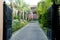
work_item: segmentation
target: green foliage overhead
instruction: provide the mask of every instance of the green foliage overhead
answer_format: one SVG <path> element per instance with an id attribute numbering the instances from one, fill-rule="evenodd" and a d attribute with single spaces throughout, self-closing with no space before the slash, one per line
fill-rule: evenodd
<path id="1" fill-rule="evenodd" d="M 14 5 L 16 9 L 20 11 L 24 11 L 26 12 L 31 9 L 28 8 L 28 5 L 22 0 L 15 0 L 15 5 Z"/>

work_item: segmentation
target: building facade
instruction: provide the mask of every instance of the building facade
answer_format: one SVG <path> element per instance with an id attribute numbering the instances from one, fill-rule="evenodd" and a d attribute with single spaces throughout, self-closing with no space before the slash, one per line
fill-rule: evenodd
<path id="1" fill-rule="evenodd" d="M 28 16 L 29 20 L 34 19 L 32 20 L 37 20 L 38 18 L 36 10 L 36 6 L 34 5 L 30 5 L 31 12 L 30 13 Z"/>

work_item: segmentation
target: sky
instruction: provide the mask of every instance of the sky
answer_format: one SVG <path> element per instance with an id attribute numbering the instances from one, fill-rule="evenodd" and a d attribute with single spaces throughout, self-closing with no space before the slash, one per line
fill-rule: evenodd
<path id="1" fill-rule="evenodd" d="M 41 0 L 24 0 L 27 4 L 32 5 L 37 5 L 37 3 Z"/>
<path id="2" fill-rule="evenodd" d="M 25 2 L 29 5 L 37 5 L 40 0 L 24 0 L 24 2 Z M 4 0 L 8 3 L 10 1 L 6 0 Z"/>

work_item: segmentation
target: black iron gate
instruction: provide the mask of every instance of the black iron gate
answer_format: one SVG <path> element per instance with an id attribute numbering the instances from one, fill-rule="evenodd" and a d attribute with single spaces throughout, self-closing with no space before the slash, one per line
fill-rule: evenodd
<path id="1" fill-rule="evenodd" d="M 51 40 L 60 40 L 60 38 L 57 36 L 60 36 L 60 29 L 59 22 L 60 24 L 59 20 L 60 22 L 59 17 L 59 7 L 60 5 L 58 5 L 54 4 L 53 7 L 54 10 L 52 20 L 52 26 L 53 34 L 52 35 L 53 39 Z"/>
<path id="2" fill-rule="evenodd" d="M 53 6 L 52 4 L 51 8 L 48 9 L 47 14 L 47 23 L 48 23 L 47 27 L 48 31 L 47 30 L 48 34 L 47 32 L 48 36 L 49 39 L 50 37 L 50 40 L 60 40 L 60 38 L 57 36 L 60 36 L 60 19 L 59 21 L 60 17 L 59 8 L 60 5 L 59 4 L 55 4 L 55 2 L 53 2 Z"/>
<path id="3" fill-rule="evenodd" d="M 12 34 L 12 30 L 11 32 L 12 28 L 12 9 L 8 7 L 5 3 L 4 1 L 3 8 L 3 40 L 9 40 Z"/>

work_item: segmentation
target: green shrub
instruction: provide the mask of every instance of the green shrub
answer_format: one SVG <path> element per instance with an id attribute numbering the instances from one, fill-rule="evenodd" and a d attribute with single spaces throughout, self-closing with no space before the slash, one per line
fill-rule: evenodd
<path id="1" fill-rule="evenodd" d="M 24 22 L 25 23 L 27 24 L 27 21 L 25 19 Z"/>
<path id="2" fill-rule="evenodd" d="M 47 24 L 46 13 L 47 7 L 46 6 L 46 2 L 44 1 L 40 1 L 42 2 L 39 2 L 36 8 L 37 13 L 38 17 L 38 20 L 41 28 L 45 31 L 46 29 Z"/>
<path id="3" fill-rule="evenodd" d="M 15 14 L 13 15 L 14 19 L 18 19 L 18 16 Z"/>
<path id="4" fill-rule="evenodd" d="M 12 33 L 16 31 L 21 28 L 27 24 L 27 21 L 21 21 L 19 22 L 18 20 L 14 20 L 12 24 Z"/>

